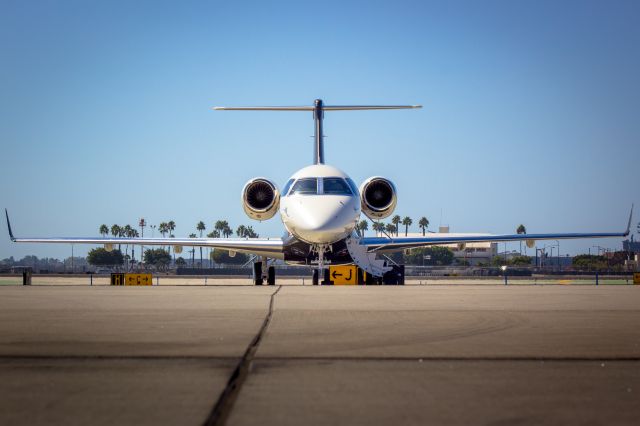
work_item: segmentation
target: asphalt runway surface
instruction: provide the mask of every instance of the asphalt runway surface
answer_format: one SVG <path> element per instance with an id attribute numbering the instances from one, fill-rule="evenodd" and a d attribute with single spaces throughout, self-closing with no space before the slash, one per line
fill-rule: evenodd
<path id="1" fill-rule="evenodd" d="M 564 424 L 637 424 L 640 417 L 640 286 L 528 286 L 470 285 L 460 286 L 360 286 L 356 287 L 266 286 L 158 286 L 148 287 L 72 286 L 0 286 L 0 424 L 270 424 L 480 424 L 495 425 Z"/>

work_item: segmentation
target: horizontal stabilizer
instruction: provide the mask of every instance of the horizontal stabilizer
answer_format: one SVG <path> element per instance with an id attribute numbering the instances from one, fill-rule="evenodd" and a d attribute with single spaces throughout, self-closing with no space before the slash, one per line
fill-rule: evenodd
<path id="1" fill-rule="evenodd" d="M 212 108 L 215 110 L 249 111 L 299 111 L 312 112 L 315 123 L 315 131 L 314 164 L 324 164 L 323 124 L 324 112 L 329 111 L 369 110 L 415 109 L 423 107 L 420 105 L 330 105 L 325 105 L 321 99 L 316 99 L 313 106 L 250 106 L 231 107 L 217 106 Z"/>
<path id="2" fill-rule="evenodd" d="M 337 111 L 360 110 L 381 110 L 404 109 L 411 109 L 422 108 L 422 105 L 373 105 L 369 106 L 363 105 L 356 105 L 348 106 L 322 106 L 322 111 Z M 248 111 L 313 111 L 317 108 L 314 106 L 263 106 L 241 107 L 233 107 L 215 106 L 213 110 L 225 110 Z"/>

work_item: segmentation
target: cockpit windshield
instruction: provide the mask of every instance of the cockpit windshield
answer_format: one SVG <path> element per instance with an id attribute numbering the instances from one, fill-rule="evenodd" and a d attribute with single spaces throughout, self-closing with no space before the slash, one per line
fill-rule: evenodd
<path id="1" fill-rule="evenodd" d="M 297 180 L 294 185 L 291 191 L 290 195 L 297 194 L 312 194 L 314 195 L 318 193 L 317 182 L 318 178 L 302 178 Z"/>
<path id="2" fill-rule="evenodd" d="M 311 195 L 317 195 L 321 194 L 328 195 L 357 195 L 357 188 L 351 179 L 346 179 L 339 177 L 325 177 L 323 178 L 301 178 L 295 181 L 293 179 L 287 182 L 283 190 L 283 196 L 298 194 Z"/>
<path id="3" fill-rule="evenodd" d="M 323 179 L 323 193 L 330 195 L 352 195 L 352 191 L 347 183 L 344 179 L 335 177 L 329 177 Z"/>

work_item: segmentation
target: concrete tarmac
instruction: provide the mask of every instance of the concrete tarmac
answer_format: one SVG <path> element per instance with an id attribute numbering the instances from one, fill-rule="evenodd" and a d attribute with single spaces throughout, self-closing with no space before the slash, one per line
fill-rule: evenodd
<path id="1" fill-rule="evenodd" d="M 640 414 L 640 286 L 402 286 L 314 287 L 288 286 L 132 287 L 0 286 L 0 424 L 201 424 L 216 417 L 232 425 L 261 424 L 568 424 L 636 424 Z M 229 378 L 243 365 L 248 367 L 230 389 Z"/>

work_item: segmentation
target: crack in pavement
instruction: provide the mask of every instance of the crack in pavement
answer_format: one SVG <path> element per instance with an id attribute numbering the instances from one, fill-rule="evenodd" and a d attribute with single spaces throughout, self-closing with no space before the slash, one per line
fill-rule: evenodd
<path id="1" fill-rule="evenodd" d="M 249 373 L 255 354 L 268 327 L 271 321 L 275 296 L 281 290 L 282 286 L 279 286 L 276 291 L 271 294 L 268 311 L 261 327 L 256 335 L 247 348 L 243 356 L 231 375 L 224 390 L 220 395 L 208 417 L 203 424 L 208 426 L 211 425 L 224 425 L 233 408 L 236 399 Z"/>

